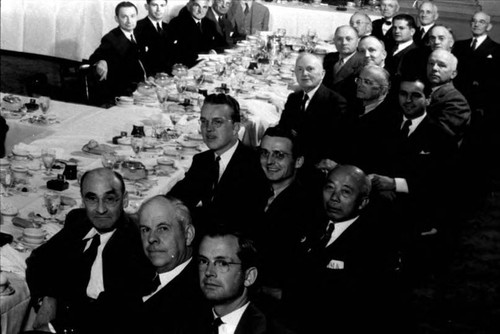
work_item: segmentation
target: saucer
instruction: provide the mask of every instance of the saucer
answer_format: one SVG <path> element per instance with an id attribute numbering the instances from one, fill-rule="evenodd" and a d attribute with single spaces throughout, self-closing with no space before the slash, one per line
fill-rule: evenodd
<path id="1" fill-rule="evenodd" d="M 16 241 L 27 247 L 32 248 L 36 248 L 41 245 L 45 242 L 45 239 L 43 239 L 43 241 L 39 243 L 30 243 L 25 241 L 23 237 L 24 236 L 19 236 L 21 237 L 16 238 Z"/>

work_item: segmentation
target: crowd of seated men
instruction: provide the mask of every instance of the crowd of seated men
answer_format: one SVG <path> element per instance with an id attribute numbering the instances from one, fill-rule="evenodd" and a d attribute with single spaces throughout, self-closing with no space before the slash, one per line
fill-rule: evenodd
<path id="1" fill-rule="evenodd" d="M 391 333 L 412 333 L 411 290 L 430 279 L 444 279 L 461 221 L 477 184 L 465 184 L 461 175 L 487 171 L 485 154 L 496 147 L 493 141 L 499 121 L 493 100 L 499 85 L 487 74 L 499 69 L 500 47 L 486 35 L 491 28 L 490 17 L 484 12 L 475 13 L 471 21 L 472 39 L 454 42 L 451 30 L 435 22 L 438 17 L 436 4 L 426 1 L 419 5 L 418 28 L 412 15 L 398 14 L 397 0 L 381 0 L 384 22 L 373 22 L 360 39 L 357 26 L 340 26 L 333 38 L 338 51 L 323 58 L 304 52 L 297 57 L 295 71 L 298 87 L 288 98 L 278 124 L 267 129 L 258 148 L 245 146 L 238 138 L 241 119 L 239 101 L 226 94 L 208 94 L 200 111 L 200 133 L 209 150 L 196 154 L 185 176 L 166 194 L 147 199 L 133 217 L 124 212 L 129 199 L 121 175 L 105 168 L 89 171 L 80 179 L 83 207 L 69 213 L 62 231 L 32 253 L 28 261 L 27 278 L 36 312 L 35 329 L 75 330 L 79 333 L 321 333 L 327 328 L 336 333 L 359 333 L 376 329 Z M 149 0 L 146 5 L 149 14 L 135 27 L 137 10 L 131 3 L 120 3 L 115 11 L 119 26 L 104 37 L 92 58 L 101 79 L 117 89 L 111 82 L 137 80 L 155 71 L 168 70 L 165 59 L 191 63 L 195 54 L 217 48 L 216 42 L 229 44 L 258 28 L 255 19 L 261 11 L 259 3 L 216 1 L 209 9 L 206 0 L 192 0 L 167 27 L 162 21 L 166 0 Z M 350 21 L 360 27 L 363 15 Z M 167 59 L 152 53 L 168 52 Z M 264 25 L 269 17 L 262 13 Z"/>

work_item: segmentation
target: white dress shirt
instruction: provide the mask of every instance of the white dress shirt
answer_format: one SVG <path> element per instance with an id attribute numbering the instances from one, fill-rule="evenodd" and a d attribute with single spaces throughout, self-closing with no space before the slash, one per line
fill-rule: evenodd
<path id="1" fill-rule="evenodd" d="M 234 334 L 237 326 L 244 312 L 250 303 L 248 301 L 246 304 L 230 313 L 220 318 L 223 322 L 224 323 L 219 326 L 218 333 L 221 334 Z M 218 317 L 214 310 L 213 312 L 214 316 L 214 318 Z"/>
<path id="2" fill-rule="evenodd" d="M 359 216 L 356 216 L 356 217 L 346 221 L 337 223 L 333 222 L 330 221 L 329 224 L 334 223 L 335 227 L 328 242 L 326 246 L 327 247 L 331 244 L 348 228 Z"/>
<path id="3" fill-rule="evenodd" d="M 143 296 L 143 301 L 145 301 L 152 297 L 155 294 L 162 288 L 179 275 L 190 262 L 193 259 L 191 258 L 179 265 L 170 271 L 162 273 L 159 273 L 160 284 L 154 292 L 146 296 Z"/>

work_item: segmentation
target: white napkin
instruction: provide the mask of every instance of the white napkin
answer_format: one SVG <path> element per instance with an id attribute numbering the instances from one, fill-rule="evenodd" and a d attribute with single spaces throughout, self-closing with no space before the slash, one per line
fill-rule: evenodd
<path id="1" fill-rule="evenodd" d="M 6 244 L 0 248 L 1 269 L 2 271 L 11 272 L 15 273 L 25 278 L 25 271 L 27 267 L 26 265 L 25 258 L 20 252 L 16 250 L 8 244 Z"/>

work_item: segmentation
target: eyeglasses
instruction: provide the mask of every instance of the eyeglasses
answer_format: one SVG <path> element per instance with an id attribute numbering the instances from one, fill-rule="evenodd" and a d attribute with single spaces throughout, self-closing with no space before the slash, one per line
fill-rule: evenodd
<path id="1" fill-rule="evenodd" d="M 122 198 L 123 197 L 118 197 L 111 195 L 103 197 L 102 201 L 106 207 L 113 207 L 117 205 Z M 86 195 L 83 200 L 87 206 L 92 207 L 99 205 L 100 200 L 97 196 L 91 195 Z"/>
<path id="2" fill-rule="evenodd" d="M 471 20 L 470 23 L 472 24 L 476 24 L 485 25 L 489 23 L 485 20 Z"/>
<path id="3" fill-rule="evenodd" d="M 290 154 L 285 152 L 277 151 L 273 151 L 271 152 L 265 149 L 259 149 L 259 153 L 260 157 L 264 159 L 268 159 L 270 155 L 273 159 L 282 161 L 281 160 L 285 159 L 285 157 L 290 156 L 292 155 Z"/>
<path id="4" fill-rule="evenodd" d="M 215 270 L 219 273 L 227 273 L 229 270 L 231 265 L 242 265 L 242 263 L 232 262 L 221 259 L 217 259 L 213 261 L 211 261 L 206 258 L 202 257 L 198 257 L 197 260 L 199 271 L 206 271 L 210 263 L 213 263 Z"/>
<path id="5" fill-rule="evenodd" d="M 228 6 L 230 6 L 232 2 L 231 0 L 216 0 L 215 2 L 218 4 Z"/>
<path id="6" fill-rule="evenodd" d="M 213 118 L 211 121 L 203 118 L 199 121 L 201 127 L 204 128 L 208 128 L 210 125 L 215 128 L 219 128 L 227 122 L 232 120 L 227 120 L 223 118 Z"/>
<path id="7" fill-rule="evenodd" d="M 355 83 L 358 84 L 363 84 L 367 86 L 374 87 L 380 87 L 382 86 L 377 83 L 376 83 L 371 80 L 359 77 L 355 78 Z"/>
<path id="8" fill-rule="evenodd" d="M 352 23 L 358 25 L 363 24 L 368 24 L 369 22 L 358 20 L 356 21 L 355 21 Z"/>

